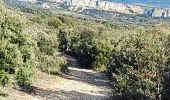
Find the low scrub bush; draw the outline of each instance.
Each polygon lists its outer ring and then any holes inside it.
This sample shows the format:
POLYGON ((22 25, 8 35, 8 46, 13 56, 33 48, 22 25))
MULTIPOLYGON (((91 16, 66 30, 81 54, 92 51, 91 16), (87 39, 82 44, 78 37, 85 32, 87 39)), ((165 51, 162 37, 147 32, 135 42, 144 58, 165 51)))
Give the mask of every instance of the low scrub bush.
POLYGON ((57 18, 52 18, 54 19, 50 19, 48 22, 48 25, 54 27, 54 28, 58 28, 62 26, 63 24, 61 20, 57 18))
POLYGON ((3 72, 5 71, 0 71, 0 83, 3 87, 4 86, 9 83, 9 78, 10 78, 8 74, 9 73, 3 72))
POLYGON ((1 76, 2 81, 1 79, 3 85, 7 84, 9 81, 13 79, 12 77, 14 76, 18 78, 15 78, 17 82, 23 85, 27 85, 31 84, 31 81, 28 81, 31 79, 27 78, 32 76, 27 75, 22 71, 17 69, 20 69, 26 66, 27 70, 31 72, 29 73, 33 73, 30 70, 34 68, 35 54, 35 45, 31 44, 32 38, 27 38, 32 36, 28 34, 25 34, 22 32, 24 28, 24 24, 20 18, 23 19, 25 19, 20 16, 16 15, 6 15, 2 21, 1 23, 0 38, 0 43, 1 41, 0 48, 0 56, 1 54, 0 63, 1 69, 0 69, 2 73, 1 76), (3 74, 4 72, 4 76, 3 74), (9 76, 11 77, 8 77, 9 76))
POLYGON ((33 70, 34 69, 27 67, 29 66, 24 65, 26 66, 24 67, 19 68, 16 74, 15 78, 18 84, 18 85, 23 86, 28 86, 32 85, 33 81, 34 81, 35 73, 35 69, 33 70))
POLYGON ((67 60, 65 58, 59 57, 55 57, 53 56, 40 54, 39 57, 39 62, 38 67, 44 72, 51 74, 59 74, 61 72, 65 72, 63 71, 67 70, 67 65, 66 67, 67 63, 67 60))
POLYGON ((2 18, 0 21, 0 73, 0 83, 4 86, 10 82, 13 82, 19 84, 17 85, 26 86, 30 86, 32 83, 36 74, 37 67, 41 69, 43 71, 50 73, 60 73, 61 71, 65 71, 67 68, 67 62, 64 58, 58 57, 54 57, 53 55, 58 49, 58 37, 56 31, 44 30, 38 33, 32 33, 29 29, 25 29, 28 27, 29 28, 31 27, 26 23, 29 22, 28 19, 14 12, 8 11, 10 12, 6 12, 6 15, 2 14, 0 18, 2 18))
POLYGON ((113 78, 115 82, 115 83, 113 87, 114 91, 114 93, 121 97, 121 99, 130 99, 134 100, 134 99, 138 100, 151 99, 160 99, 160 97, 162 90, 162 76, 164 72, 164 70, 166 66, 168 55, 167 57, 167 52, 165 44, 166 37, 162 37, 165 36, 156 32, 154 33, 141 32, 134 33, 122 34, 118 36, 113 43, 114 48, 112 52, 112 59, 110 63, 109 70, 110 72, 111 70, 113 74, 113 78))
POLYGON ((39 33, 36 38, 37 38, 37 45, 39 49, 39 51, 43 53, 48 55, 52 55, 57 51, 58 45, 58 39, 57 34, 53 33, 47 33, 49 32, 45 33, 39 33))

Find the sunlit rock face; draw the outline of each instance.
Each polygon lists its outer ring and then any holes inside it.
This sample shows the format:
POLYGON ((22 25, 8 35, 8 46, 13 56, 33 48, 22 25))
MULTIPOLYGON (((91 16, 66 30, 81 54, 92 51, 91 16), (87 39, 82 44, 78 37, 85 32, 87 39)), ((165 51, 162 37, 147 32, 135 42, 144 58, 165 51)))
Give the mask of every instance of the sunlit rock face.
POLYGON ((141 6, 131 5, 128 6, 129 8, 132 12, 132 13, 137 14, 143 14, 145 12, 145 8, 141 6))
POLYGON ((64 6, 62 5, 68 5, 69 8, 68 9, 77 11, 79 9, 83 10, 86 9, 90 9, 90 8, 102 10, 117 12, 121 13, 130 14, 142 14, 152 17, 170 17, 170 9, 160 8, 144 7, 146 6, 135 5, 119 3, 112 2, 99 0, 17 0, 20 1, 29 2, 33 3, 37 3, 41 2, 42 6, 42 7, 50 9, 50 7, 55 6, 56 6, 56 8, 60 6, 60 5, 64 6))
POLYGON ((70 5, 74 6, 83 7, 92 7, 96 8, 96 4, 97 0, 67 0, 70 1, 70 5))
POLYGON ((170 17, 170 9, 156 8, 146 7, 137 5, 133 5, 120 3, 110 2, 106 1, 92 0, 70 0, 70 4, 71 6, 80 7, 78 8, 82 7, 82 9, 89 8, 87 7, 91 8, 94 8, 108 11, 112 11, 121 13, 130 14, 144 14, 148 16, 155 17, 170 17))
POLYGON ((87 7, 92 8, 99 9, 108 11, 112 11, 117 12, 129 14, 138 13, 142 14, 144 10, 140 6, 128 5, 120 3, 110 2, 105 1, 93 0, 70 0, 70 5, 76 7, 89 8, 87 7))
POLYGON ((38 1, 36 0, 17 0, 20 1, 27 2, 36 3, 38 1))
POLYGON ((169 10, 170 12, 170 10, 166 9, 154 9, 153 13, 152 14, 153 17, 170 17, 169 10))
POLYGON ((127 6, 123 4, 119 3, 107 2, 102 1, 98 3, 98 7, 103 10, 105 10, 112 11, 125 13, 125 12, 129 13, 128 10, 127 6))

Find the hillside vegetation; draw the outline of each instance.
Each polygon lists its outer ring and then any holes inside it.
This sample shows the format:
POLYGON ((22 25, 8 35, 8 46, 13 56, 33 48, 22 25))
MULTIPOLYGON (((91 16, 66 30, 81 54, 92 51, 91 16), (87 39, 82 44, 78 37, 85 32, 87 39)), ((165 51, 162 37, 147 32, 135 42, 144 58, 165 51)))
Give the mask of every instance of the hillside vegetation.
POLYGON ((67 70, 67 62, 64 58, 55 56, 55 52, 61 52, 76 57, 83 68, 91 68, 95 70, 107 72, 113 82, 113 95, 122 100, 153 100, 158 99, 169 100, 170 88, 169 50, 170 42, 170 27, 165 24, 161 24, 151 27, 123 27, 106 22, 94 21, 86 19, 77 19, 71 16, 55 14, 47 10, 37 9, 29 9, 15 10, 7 9, 1 1, 0 6, 0 70, 0 81, 3 86, 12 83, 24 86, 30 86, 36 76, 36 69, 51 74, 58 74, 67 70))
POLYGON ((1 16, 0 26, 1 24, 0 33, 0 53, 1 77, 0 77, 2 85, 4 86, 9 83, 17 83, 20 85, 30 85, 32 82, 36 73, 36 69, 41 69, 41 70, 49 73, 53 72, 58 73, 66 67, 67 61, 62 58, 56 57, 52 55, 56 52, 57 52, 57 48, 58 44, 57 39, 57 31, 46 28, 40 25, 34 23, 21 13, 16 11, 12 11, 8 9, 7 9, 2 5, 5 5, 1 3, 1 11, 0 18, 1 16), (33 28, 37 30, 38 31, 34 31, 33 28))

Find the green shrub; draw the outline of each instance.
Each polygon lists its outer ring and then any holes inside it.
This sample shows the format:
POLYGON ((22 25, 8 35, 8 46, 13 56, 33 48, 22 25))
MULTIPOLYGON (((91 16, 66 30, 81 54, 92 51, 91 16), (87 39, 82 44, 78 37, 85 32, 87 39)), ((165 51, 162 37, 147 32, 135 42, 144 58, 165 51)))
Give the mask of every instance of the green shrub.
POLYGON ((0 71, 0 84, 4 86, 9 83, 9 75, 3 71, 0 71))
POLYGON ((108 63, 111 51, 112 51, 112 47, 111 42, 110 33, 106 33, 106 32, 99 29, 99 31, 92 30, 92 29, 83 28, 79 29, 78 27, 78 29, 72 32, 66 31, 60 31, 59 35, 59 39, 60 43, 59 46, 60 50, 64 51, 76 57, 81 65, 88 68, 92 68, 92 67, 96 69, 96 70, 101 69, 106 69, 106 67, 108 63))
POLYGON ((112 70, 114 80, 116 82, 114 86, 113 86, 115 94, 120 96, 123 99, 130 99, 134 100, 135 99, 139 100, 148 99, 158 99, 161 94, 162 84, 162 78, 163 70, 164 70, 167 59, 167 53, 165 45, 165 41, 166 39, 163 34, 155 33, 149 33, 146 32, 142 33, 135 33, 121 34, 114 42, 114 49, 112 52, 112 61, 111 59, 109 70, 112 70))
POLYGON ((37 44, 40 51, 41 52, 42 52, 49 55, 53 55, 57 50, 58 46, 58 42, 56 41, 58 41, 57 34, 53 33, 49 34, 51 33, 39 33, 37 37, 37 44))
POLYGON ((107 32, 102 32, 104 33, 100 33, 97 37, 94 38, 97 38, 93 41, 93 45, 95 48, 95 52, 96 52, 95 56, 94 60, 95 59, 93 63, 92 64, 92 65, 95 70, 99 70, 103 71, 107 69, 107 66, 109 62, 109 60, 111 57, 111 53, 113 49, 112 42, 111 44, 112 38, 111 39, 110 34, 105 33, 107 32))
POLYGON ((65 26, 66 27, 73 27, 75 22, 73 20, 71 17, 63 16, 59 16, 58 18, 65 26))
POLYGON ((93 33, 89 31, 90 32, 81 31, 83 32, 75 32, 74 34, 69 32, 61 31, 59 34, 60 39, 59 37, 60 44, 59 46, 61 50, 68 52, 73 55, 77 57, 79 61, 79 63, 87 67, 91 65, 93 61, 92 52, 93 49, 91 45, 92 45, 92 40, 91 38, 93 33), (84 59, 85 58, 87 59, 84 59))
POLYGON ((23 65, 26 67, 23 67, 19 68, 15 76, 16 82, 17 80, 18 85, 23 86, 29 86, 33 83, 34 79, 34 74, 35 70, 32 70, 34 69, 27 67, 29 66, 23 65))
POLYGON ((51 16, 52 12, 51 11, 47 9, 43 9, 36 7, 28 7, 20 6, 22 7, 18 7, 20 8, 22 12, 30 13, 35 15, 39 15, 43 17, 47 17, 51 16))
MULTIPOLYGON (((31 69, 34 67, 33 64, 34 59, 29 55, 29 58, 27 55, 26 57, 26 52, 23 52, 23 50, 19 50, 19 47, 18 46, 14 44, 11 44, 8 42, 5 43, 3 40, 3 43, 1 42, 2 43, 0 47, 0 53, 1 57, 0 60, 1 72, 5 71, 6 75, 1 74, 0 76, 2 80, 1 81, 3 84, 4 85, 8 83, 10 81, 8 81, 10 77, 8 79, 8 74, 10 75, 14 75, 20 73, 19 75, 22 74, 19 70, 19 73, 17 69, 19 69, 23 67, 21 66, 25 66, 27 63, 29 67, 27 70, 28 72, 29 70, 31 74, 32 73, 31 69)), ((27 81, 26 84, 29 84, 27 79, 29 78, 26 78, 26 80, 22 80, 22 84, 24 84, 24 81, 27 81)), ((20 81, 19 77, 21 76, 19 76, 16 78, 19 82, 20 81)), ((30 50, 27 50, 28 51, 27 53, 30 53, 30 50)), ((23 75, 22 77, 28 77, 23 75)), ((32 55, 35 53, 33 52, 34 53, 30 55, 32 55)), ((26 48, 24 49, 26 50, 26 48)))
MULTIPOLYGON (((0 64, 1 68, 0 71, 5 73, 0 75, 2 84, 4 85, 8 83, 11 79, 13 83, 13 76, 18 75, 19 75, 20 71, 17 69, 21 69, 22 67, 27 65, 29 70, 28 71, 34 68, 35 55, 35 51, 36 45, 33 45, 35 44, 31 42, 33 41, 30 35, 31 34, 27 34, 23 33, 24 27, 25 26, 23 22, 22 21, 24 18, 21 17, 12 13, 12 15, 8 14, 5 16, 0 25, 1 25, 0 33, 0 57, 0 64), (18 19, 21 18, 22 20, 18 19), (8 77, 9 76, 10 76, 12 77, 8 77)), ((22 80, 22 84, 23 83, 29 84, 29 82, 27 81, 28 78, 25 80, 22 80), (26 80, 27 82, 25 82, 26 80)), ((27 76, 25 73, 26 76, 23 75, 22 78, 27 77, 27 76)), ((20 81, 19 76, 18 76, 17 80, 20 81)), ((29 72, 32 73, 32 71, 29 72)))
POLYGON ((43 24, 44 20, 41 16, 33 16, 30 20, 34 23, 43 24))
POLYGON ((41 71, 51 74, 59 74, 61 72, 65 72, 63 71, 67 70, 67 63, 66 59, 65 59, 61 57, 55 57, 53 56, 40 54, 39 57, 39 62, 38 66, 41 70, 41 71))
POLYGON ((48 24, 50 26, 55 27, 53 28, 58 28, 62 26, 63 25, 62 21, 57 18, 52 18, 54 19, 49 19, 48 24))

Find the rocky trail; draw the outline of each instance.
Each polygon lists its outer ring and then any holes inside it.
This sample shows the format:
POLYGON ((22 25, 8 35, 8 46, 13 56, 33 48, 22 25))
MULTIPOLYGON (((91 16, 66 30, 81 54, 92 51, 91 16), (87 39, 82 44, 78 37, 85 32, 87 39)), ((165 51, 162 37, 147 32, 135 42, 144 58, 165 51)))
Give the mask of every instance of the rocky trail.
POLYGON ((68 60, 69 62, 69 72, 66 74, 59 76, 53 75, 49 75, 45 73, 39 73, 38 80, 39 81, 33 86, 33 90, 29 91, 31 90, 14 89, 10 90, 8 89, 4 90, 3 88, 4 92, 10 91, 11 93, 8 100, 112 100, 110 94, 111 94, 111 90, 110 83, 108 79, 104 73, 102 73, 87 69, 81 69, 78 63, 77 64, 77 60, 72 57, 64 55, 68 60))

